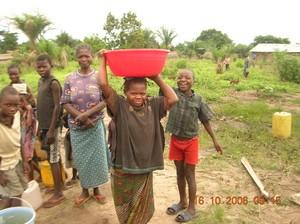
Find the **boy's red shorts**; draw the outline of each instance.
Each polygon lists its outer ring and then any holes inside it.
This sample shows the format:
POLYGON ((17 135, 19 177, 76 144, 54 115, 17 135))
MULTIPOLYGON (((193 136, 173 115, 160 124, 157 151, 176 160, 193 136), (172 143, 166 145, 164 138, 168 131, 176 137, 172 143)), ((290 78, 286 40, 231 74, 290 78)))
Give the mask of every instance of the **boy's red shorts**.
POLYGON ((184 140, 180 140, 174 136, 172 135, 171 137, 169 154, 169 158, 170 160, 183 161, 187 164, 196 165, 198 162, 198 154, 199 144, 199 140, 198 136, 195 137, 190 139, 184 140))

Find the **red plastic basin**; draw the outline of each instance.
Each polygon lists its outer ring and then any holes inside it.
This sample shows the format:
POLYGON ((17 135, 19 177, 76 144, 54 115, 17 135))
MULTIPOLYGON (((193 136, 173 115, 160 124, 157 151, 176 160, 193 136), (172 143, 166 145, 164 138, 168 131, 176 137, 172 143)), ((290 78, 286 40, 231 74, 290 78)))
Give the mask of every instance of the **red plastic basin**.
POLYGON ((113 74, 117 76, 128 77, 145 77, 154 76, 160 73, 164 66, 166 59, 167 55, 170 51, 163 49, 123 49, 121 50, 111 50, 104 53, 107 62, 113 74))

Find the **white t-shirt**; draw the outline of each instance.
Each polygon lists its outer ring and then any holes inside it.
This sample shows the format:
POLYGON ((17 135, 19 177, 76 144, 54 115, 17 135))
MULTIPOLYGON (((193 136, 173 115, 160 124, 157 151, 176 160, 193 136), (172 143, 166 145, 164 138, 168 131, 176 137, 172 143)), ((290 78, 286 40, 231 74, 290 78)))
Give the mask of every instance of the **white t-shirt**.
POLYGON ((0 155, 2 158, 0 166, 0 170, 8 170, 14 168, 18 163, 21 159, 21 146, 20 142, 21 138, 20 115, 20 114, 21 113, 17 112, 14 117, 14 121, 12 127, 10 128, 0 123, 0 155))

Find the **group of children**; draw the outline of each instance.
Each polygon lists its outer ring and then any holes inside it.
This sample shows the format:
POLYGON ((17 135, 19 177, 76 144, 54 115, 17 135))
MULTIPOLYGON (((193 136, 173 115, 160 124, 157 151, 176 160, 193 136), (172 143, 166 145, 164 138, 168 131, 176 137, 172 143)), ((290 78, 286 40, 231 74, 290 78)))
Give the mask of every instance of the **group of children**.
MULTIPOLYGON (((51 72, 52 63, 48 55, 39 55, 36 60, 36 69, 41 77, 38 84, 37 111, 38 129, 37 134, 45 144, 54 180, 54 192, 51 198, 44 203, 44 207, 52 207, 61 203, 65 200, 62 190, 63 189, 58 142, 58 131, 62 106, 68 113, 68 122, 70 130, 70 140, 75 167, 78 171, 82 192, 75 200, 75 205, 79 206, 91 199, 89 188, 93 188, 93 198, 100 203, 105 203, 105 196, 100 193, 98 186, 108 181, 108 174, 110 165, 112 191, 116 212, 120 223, 137 224, 147 223, 153 215, 154 211, 153 182, 153 170, 163 169, 164 132, 160 120, 169 113, 166 129, 171 135, 169 157, 175 163, 177 175, 177 182, 179 193, 179 201, 166 209, 166 214, 178 216, 174 219, 178 222, 187 222, 194 218, 196 212, 195 208, 196 188, 195 168, 198 162, 199 138, 199 120, 203 124, 206 130, 211 137, 217 152, 222 153, 222 149, 215 136, 209 122, 212 116, 212 112, 202 98, 193 91, 194 76, 191 70, 179 70, 177 80, 177 88, 172 88, 164 82, 160 75, 143 78, 128 78, 124 80, 123 91, 124 95, 120 95, 110 86, 106 68, 106 60, 103 51, 99 53, 100 61, 99 74, 92 69, 92 49, 87 45, 79 45, 76 50, 76 57, 79 65, 79 69, 67 77, 63 89, 51 72), (103 121, 103 110, 105 106, 111 118, 110 128, 110 152, 108 152, 105 136, 105 127, 103 121), (153 80, 160 89, 160 96, 151 97, 147 96, 147 79, 153 80), (186 191, 188 185, 188 198, 186 191)), ((0 149, 0 195, 5 196, 20 196, 26 187, 23 171, 28 172, 30 168, 25 157, 21 142, 19 105, 22 97, 13 87, 5 87, 0 94, 0 138, 1 142, 0 149)))

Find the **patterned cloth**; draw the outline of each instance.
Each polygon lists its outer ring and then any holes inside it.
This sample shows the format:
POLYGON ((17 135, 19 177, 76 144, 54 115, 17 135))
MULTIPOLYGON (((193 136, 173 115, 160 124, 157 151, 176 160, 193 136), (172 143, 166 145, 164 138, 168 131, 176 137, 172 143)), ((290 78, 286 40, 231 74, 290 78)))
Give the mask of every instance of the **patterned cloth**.
MULTIPOLYGON (((86 75, 83 75, 78 72, 72 74, 67 77, 64 84, 63 93, 61 99, 61 104, 65 104, 68 103, 72 105, 75 109, 81 112, 84 112, 93 107, 97 105, 102 99, 102 93, 99 87, 95 70, 92 71, 92 72, 86 75)), ((70 129, 71 128, 75 128, 79 129, 81 128, 78 123, 75 122, 73 117, 69 116, 68 119, 70 129)), ((99 112, 92 115, 90 118, 95 121, 101 118, 105 118, 103 112, 99 112)))
POLYGON ((199 129, 198 118, 202 123, 211 119, 213 114, 209 107, 199 95, 194 94, 194 91, 192 96, 188 96, 183 93, 178 90, 180 89, 174 89, 179 99, 179 101, 171 108, 166 128, 166 131, 171 133, 177 136, 185 138, 192 138, 198 135, 199 129))
POLYGON ((31 161, 33 157, 34 151, 34 147, 36 132, 36 126, 37 124, 35 114, 32 109, 28 110, 24 110, 22 115, 21 130, 21 140, 23 148, 22 147, 24 158, 27 161, 31 161))
POLYGON ((121 170, 117 169, 112 169, 112 175, 111 173, 112 181, 112 191, 117 215, 120 223, 123 224, 146 224, 152 217, 154 213, 153 183, 153 177, 152 172, 143 174, 124 174, 121 170))
POLYGON ((84 130, 77 129, 71 128, 70 130, 72 147, 72 151, 73 161, 75 166, 78 171, 81 184, 82 187, 86 189, 96 187, 107 182, 108 180, 108 170, 107 151, 107 147, 105 139, 104 130, 103 125, 101 119, 96 123, 95 127, 84 130))

